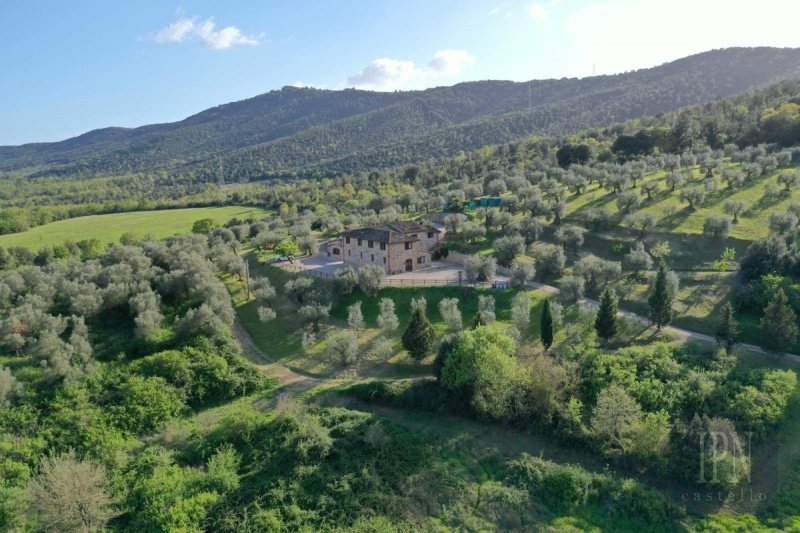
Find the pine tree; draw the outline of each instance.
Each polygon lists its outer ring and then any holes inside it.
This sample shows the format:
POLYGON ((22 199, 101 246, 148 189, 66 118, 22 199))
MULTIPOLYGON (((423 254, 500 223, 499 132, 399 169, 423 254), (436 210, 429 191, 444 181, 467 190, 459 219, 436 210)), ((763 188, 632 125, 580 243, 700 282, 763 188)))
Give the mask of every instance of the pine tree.
POLYGON ((796 341, 798 332, 797 317, 788 304, 788 300, 783 290, 779 290, 773 299, 765 309, 761 324, 762 343, 767 350, 773 353, 783 353, 789 350, 796 341))
POLYGON ((716 331, 716 338, 719 344, 723 346, 727 352, 730 352, 734 345, 738 334, 738 324, 734 317, 732 305, 729 301, 722 310, 716 331))
POLYGON ((549 349, 553 342, 554 333, 553 326, 553 319, 551 311, 549 299, 545 299, 541 317, 541 341, 545 349, 545 350, 549 349))
POLYGON ((402 336, 402 344, 408 351, 412 358, 418 361, 423 359, 432 352, 434 345, 435 337, 435 333, 422 308, 417 307, 414 311, 411 319, 407 327, 402 336))
POLYGON ((672 308, 673 296, 670 290, 667 277, 668 271, 665 262, 661 261, 658 270, 652 292, 648 300, 650 307, 650 318, 658 330, 669 324, 672 318, 672 308))
POLYGON ((613 337, 617 331, 617 299, 614 293, 607 287, 601 295, 600 303, 594 324, 598 337, 607 341, 613 337))

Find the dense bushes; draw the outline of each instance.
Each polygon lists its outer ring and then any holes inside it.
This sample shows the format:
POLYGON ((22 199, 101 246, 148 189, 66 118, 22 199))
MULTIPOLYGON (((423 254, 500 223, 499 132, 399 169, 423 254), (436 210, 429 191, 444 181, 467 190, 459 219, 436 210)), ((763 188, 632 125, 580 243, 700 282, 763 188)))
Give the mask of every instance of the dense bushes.
POLYGON ((714 482, 728 489, 742 478, 749 441, 741 435, 752 431, 756 443, 783 420, 796 387, 796 376, 792 371, 768 370, 741 370, 734 368, 734 359, 722 353, 710 358, 664 344, 630 347, 612 351, 584 347, 574 348, 558 359, 525 346, 520 348, 497 324, 466 330, 444 344, 436 363, 440 369, 439 389, 433 382, 392 384, 378 382, 351 387, 348 391, 363 400, 399 407, 436 411, 444 409, 489 420, 526 427, 536 426, 557 434, 561 439, 595 449, 609 458, 633 463, 662 475, 674 474, 696 484, 700 459, 723 470, 714 482), (714 431, 725 434, 731 448, 724 462, 701 435, 714 431))
POLYGON ((560 465, 523 453, 519 458, 509 461, 506 467, 506 482, 525 489, 536 500, 543 500, 557 508, 568 509, 584 506, 588 503, 598 503, 606 506, 611 513, 651 527, 660 524, 664 524, 681 515, 684 511, 675 507, 660 494, 631 479, 618 479, 606 474, 593 474, 576 465, 560 465))
MULTIPOLYGON (((26 486, 45 486, 52 470, 37 468, 46 456, 76 457, 76 466, 95 474, 107 470, 114 508, 123 512, 102 513, 106 518, 120 514, 113 522, 114 530, 198 530, 215 503, 238 485, 238 457, 221 448, 188 468, 173 454, 146 444, 137 437, 156 433, 174 418, 196 408, 225 401, 262 389, 268 382, 261 372, 243 359, 228 329, 234 315, 229 296, 217 275, 218 265, 231 265, 230 249, 221 249, 204 235, 110 248, 93 260, 6 271, 0 278, 0 348, 10 367, 0 366, 0 459, 4 480, 0 487, 0 528, 24 525, 46 529, 58 514, 58 506, 72 506, 79 496, 67 490, 28 513, 20 506, 26 486)), ((102 528, 104 524, 93 524, 90 529, 102 528)))

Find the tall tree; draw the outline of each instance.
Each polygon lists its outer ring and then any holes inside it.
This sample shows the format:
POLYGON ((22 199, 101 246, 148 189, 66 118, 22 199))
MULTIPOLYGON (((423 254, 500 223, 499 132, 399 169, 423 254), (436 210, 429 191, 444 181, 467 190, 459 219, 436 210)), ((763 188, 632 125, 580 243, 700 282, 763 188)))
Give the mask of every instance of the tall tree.
POLYGON ((796 341, 798 332, 797 316, 788 304, 788 300, 783 290, 779 290, 765 309, 763 318, 761 320, 761 329, 762 343, 767 350, 773 353, 783 353, 789 350, 796 341))
POLYGON ((554 336, 554 331, 553 318, 549 299, 545 299, 541 317, 541 330, 540 335, 542 344, 547 351, 552 345, 554 336))
POLYGON ((27 488, 28 512, 36 518, 38 529, 45 531, 97 531, 104 530, 106 524, 119 513, 115 508, 115 503, 105 469, 91 462, 78 460, 71 454, 48 458, 41 465, 39 475, 29 481, 27 488))
POLYGON ((361 301, 358 301, 348 306, 347 311, 348 315, 347 318, 348 326, 357 332, 365 327, 365 323, 361 307, 361 301))
POLYGON ((648 300, 650 308, 650 318, 658 330, 669 324, 672 318, 672 310, 673 294, 669 287, 668 278, 668 271, 665 262, 661 260, 656 276, 651 295, 648 300))
POLYGON ((435 339, 435 333, 422 308, 417 307, 414 311, 407 327, 402 336, 402 344, 408 351, 412 358, 418 361, 423 359, 432 352, 435 339))
POLYGON ((617 331, 617 299, 614 293, 607 287, 601 295, 600 303, 594 324, 598 337, 607 341, 613 337, 617 331))
POLYGON ((738 324, 734 317, 733 308, 730 302, 726 302, 728 303, 723 307, 717 327, 716 332, 716 338, 719 344, 723 346, 727 352, 730 352, 734 345, 738 334, 738 324))

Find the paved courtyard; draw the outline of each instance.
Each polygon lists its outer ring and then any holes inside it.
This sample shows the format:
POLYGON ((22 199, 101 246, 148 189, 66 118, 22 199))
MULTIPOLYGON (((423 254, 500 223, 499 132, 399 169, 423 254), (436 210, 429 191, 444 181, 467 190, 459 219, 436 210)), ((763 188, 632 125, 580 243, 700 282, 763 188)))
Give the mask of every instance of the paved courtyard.
MULTIPOLYGON (((404 280, 412 284, 437 283, 456 283, 460 281, 467 283, 463 265, 445 262, 435 262, 432 266, 423 269, 392 275, 386 277, 387 283, 393 285, 401 285, 404 280)), ((347 266, 341 261, 337 261, 326 255, 316 255, 309 257, 296 259, 292 264, 306 270, 325 275, 332 275, 338 270, 347 266)), ((507 276, 497 274, 494 281, 501 283, 510 281, 507 276)), ((288 267, 290 263, 282 263, 288 267)))

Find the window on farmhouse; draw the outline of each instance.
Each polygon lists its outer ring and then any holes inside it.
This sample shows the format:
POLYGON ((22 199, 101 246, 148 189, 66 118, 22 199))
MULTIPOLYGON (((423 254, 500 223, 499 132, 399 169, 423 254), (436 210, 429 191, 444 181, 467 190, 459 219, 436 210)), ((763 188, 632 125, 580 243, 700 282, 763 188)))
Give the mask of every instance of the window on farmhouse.
POLYGON ((428 235, 427 233, 428 238, 433 238, 434 236, 434 232, 428 232, 428 235))
POLYGON ((386 243, 382 242, 380 244, 380 250, 385 250, 386 248, 386 243))
POLYGON ((419 257, 418 258, 417 260, 418 264, 422 264, 425 263, 426 258, 424 255, 419 257))
POLYGON ((406 242, 405 245, 405 250, 411 250, 412 248, 413 243, 411 242, 406 242))
POLYGON ((374 246, 374 241, 370 240, 368 240, 368 246, 369 248, 373 248, 374 246))

